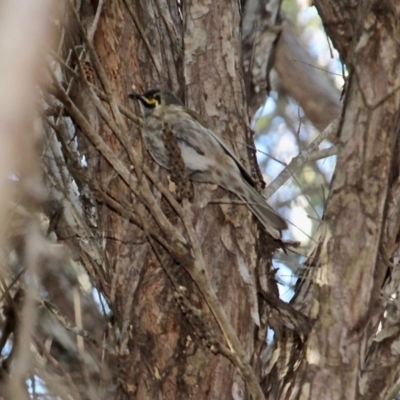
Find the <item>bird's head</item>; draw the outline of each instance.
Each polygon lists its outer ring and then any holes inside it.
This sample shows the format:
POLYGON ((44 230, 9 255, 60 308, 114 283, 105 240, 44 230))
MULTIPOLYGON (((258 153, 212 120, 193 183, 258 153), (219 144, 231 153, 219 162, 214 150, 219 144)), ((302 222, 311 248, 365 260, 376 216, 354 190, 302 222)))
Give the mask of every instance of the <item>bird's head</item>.
POLYGON ((129 98, 139 101, 142 106, 143 110, 146 115, 150 113, 155 109, 161 105, 182 105, 181 101, 171 92, 165 91, 158 89, 152 89, 147 91, 142 94, 134 93, 128 95, 129 98))

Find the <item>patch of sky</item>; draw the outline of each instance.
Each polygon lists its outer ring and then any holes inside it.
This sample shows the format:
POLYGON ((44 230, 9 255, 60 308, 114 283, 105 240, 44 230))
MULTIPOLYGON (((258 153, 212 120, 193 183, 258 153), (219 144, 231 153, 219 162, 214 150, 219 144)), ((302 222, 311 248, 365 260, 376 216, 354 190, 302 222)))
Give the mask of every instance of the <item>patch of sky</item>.
POLYGON ((106 300, 99 291, 95 288, 94 288, 91 293, 94 300, 99 310, 103 315, 105 314, 107 315, 111 313, 111 311, 106 300))

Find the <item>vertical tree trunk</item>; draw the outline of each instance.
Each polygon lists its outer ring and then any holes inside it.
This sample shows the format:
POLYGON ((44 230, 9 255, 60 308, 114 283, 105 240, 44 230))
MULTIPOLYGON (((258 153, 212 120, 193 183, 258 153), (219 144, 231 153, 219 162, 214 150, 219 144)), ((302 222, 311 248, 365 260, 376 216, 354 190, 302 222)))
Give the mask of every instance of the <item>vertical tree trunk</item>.
MULTIPOLYGON (((260 285, 267 292, 271 256, 278 243, 263 235, 263 246, 257 245, 259 235, 256 223, 245 206, 228 203, 233 198, 229 193, 210 184, 195 184, 193 201, 183 205, 183 211, 193 225, 198 249, 192 247, 183 258, 182 248, 174 254, 165 250, 174 238, 166 237, 167 245, 160 246, 144 228, 140 229, 111 205, 111 199, 99 192, 112 193, 125 208, 136 207, 140 210, 139 222, 155 229, 156 225, 141 201, 131 193, 129 179, 121 179, 112 164, 117 161, 104 160, 90 142, 83 135, 78 137, 81 147, 93 155, 87 161, 93 178, 85 180, 94 194, 96 211, 93 235, 98 238, 105 256, 97 268, 102 271, 101 288, 113 313, 117 332, 118 398, 128 399, 248 398, 250 392, 255 398, 262 399, 257 376, 251 371, 250 364, 260 373, 258 353, 263 349, 266 329, 265 319, 261 322, 256 288, 260 285), (193 278, 196 274, 192 265, 204 265, 206 289, 193 278), (213 291, 217 296, 220 305, 211 306, 213 291), (220 323, 226 317, 227 327, 220 323), (211 298, 203 293, 208 290, 211 298)), ((238 2, 187 1, 181 11, 176 2, 162 0, 120 1, 106 3, 98 24, 94 42, 94 48, 109 80, 111 91, 132 110, 139 111, 137 104, 127 104, 127 94, 134 88, 138 91, 159 87, 174 91, 209 122, 231 146, 249 170, 256 171, 253 153, 250 160, 247 144, 252 143, 245 95, 241 48, 241 10, 238 2)), ((130 167, 129 151, 124 151, 115 136, 111 124, 99 119, 77 85, 75 95, 79 107, 98 129, 97 133, 125 166, 130 167)), ((129 129, 129 146, 144 153, 139 165, 149 165, 165 186, 169 185, 166 172, 158 167, 143 149, 137 124, 129 129)), ((190 236, 173 206, 159 191, 153 190, 162 210, 182 237, 190 236)), ((144 176, 133 164, 132 180, 140 192, 144 176)), ((102 78, 93 73, 95 86, 106 91, 99 82, 102 78)), ((88 69, 96 70, 96 65, 92 62, 88 69)))
MULTIPOLYGON (((376 354, 376 346, 373 342, 386 305, 381 291, 388 268, 387 260, 392 258, 398 243, 399 222, 398 213, 393 211, 398 207, 398 135, 399 131, 400 81, 396 68, 400 54, 397 39, 400 33, 398 21, 400 10, 390 2, 383 2, 377 9, 372 2, 363 2, 357 12, 346 2, 336 3, 316 2, 327 31, 350 69, 339 135, 339 155, 324 216, 323 236, 317 252, 312 254, 301 282, 298 286, 292 304, 310 316, 314 324, 307 341, 299 347, 292 346, 288 358, 292 361, 280 373, 290 371, 278 385, 279 389, 269 395, 269 399, 342 399, 381 398, 388 389, 389 380, 384 380, 377 362, 369 358, 369 353, 376 354), (366 377, 381 376, 373 381, 380 386, 371 387, 366 377), (365 377, 361 378, 360 370, 365 368, 365 377), (369 367, 374 373, 368 372, 369 367)), ((398 362, 388 347, 380 346, 386 362, 398 362)), ((276 345, 276 351, 288 348, 288 337, 283 337, 276 345)), ((388 340, 386 344, 389 348, 392 342, 388 340)))

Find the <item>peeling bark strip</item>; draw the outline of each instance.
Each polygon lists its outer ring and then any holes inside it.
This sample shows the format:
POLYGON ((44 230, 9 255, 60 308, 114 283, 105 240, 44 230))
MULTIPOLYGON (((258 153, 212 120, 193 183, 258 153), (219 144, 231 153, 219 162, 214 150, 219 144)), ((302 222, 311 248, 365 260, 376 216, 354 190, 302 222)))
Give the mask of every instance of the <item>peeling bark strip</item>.
MULTIPOLYGON (((393 157, 399 158, 397 143, 399 130, 400 76, 398 69, 400 58, 400 48, 398 40, 400 36, 400 5, 395 2, 361 2, 358 10, 353 9, 348 1, 330 2, 317 1, 317 6, 327 30, 349 67, 350 77, 348 81, 340 132, 338 160, 325 213, 326 233, 318 260, 319 268, 311 289, 315 296, 311 312, 316 319, 306 346, 306 363, 297 369, 297 373, 285 377, 280 385, 279 396, 272 396, 268 398, 303 399, 381 399, 391 381, 375 380, 380 387, 373 387, 360 380, 362 369, 366 362, 371 343, 383 314, 381 294, 382 280, 389 263, 382 263, 381 249, 386 247, 382 228, 391 221, 385 220, 390 192, 395 181, 391 176, 398 176, 398 163, 393 163, 393 157)), ((291 353, 299 351, 293 347, 291 353)), ((304 294, 297 298, 306 298, 304 294)), ((283 348, 283 342, 277 346, 283 348)))

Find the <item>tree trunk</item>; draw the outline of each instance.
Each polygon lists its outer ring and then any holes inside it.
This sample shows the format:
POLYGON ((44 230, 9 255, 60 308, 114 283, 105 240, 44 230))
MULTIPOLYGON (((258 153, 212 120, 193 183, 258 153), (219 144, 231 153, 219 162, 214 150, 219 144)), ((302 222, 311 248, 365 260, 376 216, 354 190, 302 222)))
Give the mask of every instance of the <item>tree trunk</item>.
MULTIPOLYGON (((95 209, 89 234, 99 243, 104 256, 88 261, 84 244, 75 241, 74 246, 80 249, 82 260, 103 294, 113 314, 113 331, 116 338, 117 390, 116 398, 128 399, 249 398, 263 399, 259 383, 260 366, 259 355, 265 346, 266 318, 260 319, 260 313, 265 313, 265 305, 259 305, 258 290, 268 291, 276 288, 271 267, 271 258, 279 243, 258 230, 256 222, 244 205, 228 203, 236 199, 225 191, 210 184, 193 184, 194 195, 190 202, 184 199, 182 205, 176 203, 166 172, 157 166, 142 147, 137 122, 125 131, 124 122, 112 104, 99 118, 100 105, 96 105, 87 82, 74 85, 71 94, 78 109, 68 102, 61 89, 57 96, 63 101, 78 128, 78 143, 87 160, 86 171, 76 166, 71 172, 80 186, 90 188, 89 202, 95 209), (148 185, 152 180, 157 189, 148 185)), ((241 51, 241 11, 238 2, 187 1, 180 10, 176 2, 142 0, 137 2, 119 1, 106 3, 100 17, 93 43, 98 59, 90 52, 85 64, 86 79, 106 95, 111 92, 119 103, 138 113, 140 107, 127 101, 128 92, 160 87, 176 92, 188 106, 202 115, 213 128, 218 131, 257 179, 255 156, 247 150, 248 143, 254 148, 249 129, 241 51)), ((94 10, 82 8, 80 17, 88 33, 94 17, 94 10)))
POLYGON ((388 269, 397 252, 399 226, 398 199, 399 153, 398 135, 399 129, 400 82, 396 67, 400 53, 396 37, 400 34, 398 20, 400 11, 390 2, 381 3, 378 10, 372 2, 366 2, 357 10, 351 8, 347 2, 331 3, 317 1, 316 4, 328 32, 349 68, 349 76, 339 132, 339 151, 337 165, 325 211, 321 242, 315 252, 310 256, 292 302, 293 306, 307 314, 314 323, 307 341, 300 345, 288 347, 299 335, 289 334, 276 343, 275 352, 285 349, 288 365, 277 364, 275 373, 286 373, 283 379, 269 395, 269 399, 348 399, 383 398, 390 389, 391 382, 398 378, 398 355, 392 346, 397 330, 393 330, 393 311, 388 311, 390 317, 383 315, 390 296, 397 291, 398 279, 392 276, 396 283, 388 281, 388 269), (376 337, 380 322, 386 327, 376 337), (382 359, 378 362, 377 347, 381 350, 382 359), (390 366, 394 368, 389 377, 384 371, 390 370, 390 366))

